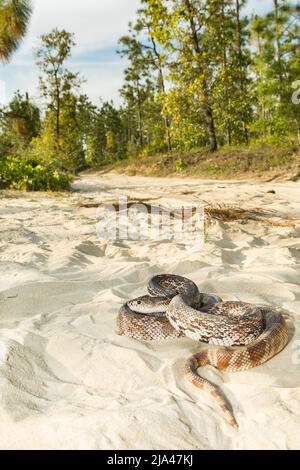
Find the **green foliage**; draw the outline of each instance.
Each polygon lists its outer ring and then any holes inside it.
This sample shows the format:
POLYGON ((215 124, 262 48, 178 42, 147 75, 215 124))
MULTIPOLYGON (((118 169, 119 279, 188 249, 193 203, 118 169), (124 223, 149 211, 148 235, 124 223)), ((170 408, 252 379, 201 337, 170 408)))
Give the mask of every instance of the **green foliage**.
MULTIPOLYGON (((168 157, 158 165, 166 170, 188 173, 195 163, 188 158, 171 158, 177 150, 178 155, 191 154, 199 147, 208 149, 215 154, 200 167, 204 172, 215 177, 236 172, 232 161, 220 165, 218 148, 233 149, 235 145, 242 146, 260 142, 283 146, 290 141, 300 143, 300 106, 298 102, 300 85, 300 7, 288 0, 273 0, 269 13, 261 16, 246 17, 249 0, 142 0, 134 23, 129 24, 128 33, 119 40, 119 54, 127 60, 123 85, 120 91, 122 106, 118 108, 111 102, 102 102, 98 107, 85 95, 81 94, 82 79, 66 67, 75 43, 74 34, 56 29, 41 37, 41 43, 36 53, 40 74, 40 93, 43 100, 43 113, 27 96, 17 92, 10 104, 0 110, 0 161, 8 176, 15 170, 17 187, 32 187, 26 181, 36 180, 38 171, 46 177, 58 170, 62 178, 65 173, 76 173, 87 167, 99 168, 103 165, 137 157, 139 163, 158 153, 169 154, 172 162, 168 168, 168 157), (19 174, 24 170, 24 181, 19 174)), ((24 34, 31 10, 12 11, 18 5, 29 6, 29 2, 16 0, 4 2, 0 0, 0 57, 8 57, 13 49, 5 49, 4 33, 13 32, 13 23, 19 29, 20 37, 24 34)), ((260 170, 279 165, 280 161, 271 155, 259 166, 258 159, 248 158, 241 160, 237 153, 236 164, 243 172, 255 168, 260 170)), ((13 178, 7 184, 14 185, 13 178)), ((40 186, 47 186, 47 181, 40 186)))
POLYGON ((300 106, 292 102, 293 83, 299 79, 300 73, 299 39, 300 27, 300 9, 287 0, 274 0, 272 10, 264 16, 249 19, 245 14, 245 7, 249 6, 246 0, 142 0, 142 7, 138 12, 137 22, 129 27, 129 35, 121 38, 122 54, 128 58, 130 65, 125 74, 122 94, 130 121, 130 150, 135 147, 135 154, 146 154, 141 149, 150 147, 155 137, 147 128, 153 115, 158 123, 157 111, 164 122, 165 132, 160 137, 162 143, 168 135, 169 148, 188 150, 197 146, 209 146, 213 151, 218 146, 249 143, 250 139, 269 141, 295 133, 300 141, 300 106), (149 100, 160 105, 155 111, 149 107, 149 100))
POLYGON ((181 172, 185 170, 186 168, 187 170, 188 165, 186 161, 182 159, 178 159, 180 160, 176 160, 175 164, 176 168, 176 172, 181 172))
POLYGON ((0 157, 11 155, 23 155, 32 139, 38 135, 40 131, 40 112, 37 106, 30 101, 28 94, 24 95, 17 91, 10 103, 5 107, 0 108, 0 126, 1 130, 0 139, 0 157))
POLYGON ((60 172, 56 169, 54 169, 49 166, 42 165, 34 161, 27 161, 19 158, 9 157, 11 158, 4 159, 0 161, 0 180, 7 188, 29 191, 57 191, 69 189, 69 186, 71 181, 69 176, 60 172))
POLYGON ((23 95, 18 91, 8 105, 0 109, 0 126, 1 130, 0 137, 0 159, 10 156, 23 157, 29 154, 29 146, 33 138, 38 135, 40 127, 40 112, 36 105, 31 102, 27 94, 23 95))
MULTIPOLYGON (((75 44, 73 34, 63 30, 55 29, 48 34, 44 34, 41 38, 41 44, 36 52, 37 64, 40 68, 41 72, 40 81, 40 92, 47 104, 47 108, 46 117, 43 128, 46 141, 52 140, 50 147, 51 152, 55 148, 55 157, 58 159, 58 164, 62 167, 69 170, 75 169, 82 165, 84 156, 80 131, 77 120, 79 103, 76 93, 80 87, 82 81, 77 73, 72 73, 66 68, 65 63, 71 55, 71 51, 75 44)), ((54 155, 50 155, 53 159, 54 155)))
POLYGON ((0 59, 4 62, 8 62, 12 55, 19 46, 21 41, 26 33, 32 11, 30 0, 0 0, 0 59))
POLYGON ((142 149, 149 149, 152 147, 162 148, 162 142, 164 147, 171 151, 170 128, 169 119, 167 113, 163 112, 163 102, 160 98, 159 92, 163 96, 165 92, 164 58, 154 37, 149 29, 144 10, 140 10, 138 20, 135 25, 129 25, 129 35, 121 38, 120 43, 121 48, 119 52, 122 56, 126 56, 130 63, 125 71, 124 78, 124 84, 121 90, 121 95, 124 100, 124 113, 126 113, 126 125, 130 151, 139 154, 145 153, 142 149))
POLYGON ((292 132, 299 135, 300 111, 299 106, 292 103, 293 83, 300 76, 299 49, 299 34, 300 30, 299 19, 299 8, 286 0, 274 0, 274 8, 264 17, 254 17, 251 27, 251 42, 255 49, 253 56, 253 70, 255 77, 253 86, 255 98, 255 114, 252 126, 255 136, 259 136, 265 142, 275 141, 279 137, 287 136, 292 132))

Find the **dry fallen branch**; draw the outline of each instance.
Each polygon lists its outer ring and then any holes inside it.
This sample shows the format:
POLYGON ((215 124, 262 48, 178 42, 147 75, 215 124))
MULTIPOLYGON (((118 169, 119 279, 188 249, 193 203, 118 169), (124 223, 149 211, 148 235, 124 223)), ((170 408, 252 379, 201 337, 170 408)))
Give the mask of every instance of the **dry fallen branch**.
POLYGON ((237 207, 229 205, 224 205, 218 204, 216 205, 209 205, 205 207, 205 213, 208 218, 219 220, 223 222, 243 221, 256 220, 262 217, 266 216, 266 212, 260 209, 244 209, 237 207))
POLYGON ((243 209, 239 207, 226 204, 218 204, 216 205, 207 205, 205 208, 205 213, 208 224, 211 225, 212 220, 218 220, 224 222, 237 222, 248 223, 250 220, 265 225, 277 227, 287 227, 294 228, 300 224, 300 219, 285 219, 274 215, 274 211, 269 210, 268 212, 258 208, 243 209))
MULTIPOLYGON (((89 199, 83 199, 85 200, 80 200, 77 205, 81 208, 96 208, 96 209, 102 206, 114 206, 117 211, 121 210, 120 209, 120 203, 115 201, 96 201, 89 199)), ((154 198, 148 199, 144 199, 143 201, 139 200, 135 200, 128 198, 127 207, 131 207, 136 204, 140 204, 143 205, 148 208, 152 206, 148 203, 155 200, 154 198)))
MULTIPOLYGON (((211 225, 213 220, 218 220, 222 222, 229 223, 233 222, 248 223, 251 221, 268 226, 294 228, 300 224, 300 220, 289 218, 282 218, 276 214, 276 212, 271 210, 267 211, 259 208, 249 208, 245 209, 240 207, 228 204, 213 204, 205 202, 204 210, 207 228, 211 225)), ((136 205, 141 205, 146 208, 149 214, 156 212, 159 213, 159 212, 169 214, 171 218, 179 218, 181 213, 164 206, 153 204, 156 198, 139 200, 129 199, 126 206, 129 209, 136 205)), ((116 212, 120 212, 123 208, 119 201, 96 201, 84 199, 78 202, 78 206, 82 208, 103 208, 114 207, 116 212)), ((197 210, 195 203, 195 211, 197 210)))

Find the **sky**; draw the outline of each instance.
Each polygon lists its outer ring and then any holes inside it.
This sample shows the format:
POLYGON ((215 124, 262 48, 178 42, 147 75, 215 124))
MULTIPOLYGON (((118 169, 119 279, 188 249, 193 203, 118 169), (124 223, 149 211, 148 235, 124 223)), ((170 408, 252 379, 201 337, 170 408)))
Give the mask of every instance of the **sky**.
MULTIPOLYGON (((120 104, 119 90, 122 86, 123 72, 127 61, 116 54, 118 39, 127 32, 128 23, 135 19, 135 13, 140 4, 139 0, 32 0, 34 10, 27 36, 19 50, 8 65, 0 65, 0 102, 4 103, 8 101, 16 90, 27 91, 34 100, 39 101, 38 82, 38 71, 35 65, 34 52, 38 45, 40 36, 56 27, 75 33, 75 40, 77 44, 73 51, 73 56, 68 66, 73 71, 79 72, 87 80, 82 89, 95 104, 99 104, 101 98, 103 101, 113 100, 116 105, 120 104)), ((274 0, 248 0, 247 13, 262 13, 268 10, 274 0)))

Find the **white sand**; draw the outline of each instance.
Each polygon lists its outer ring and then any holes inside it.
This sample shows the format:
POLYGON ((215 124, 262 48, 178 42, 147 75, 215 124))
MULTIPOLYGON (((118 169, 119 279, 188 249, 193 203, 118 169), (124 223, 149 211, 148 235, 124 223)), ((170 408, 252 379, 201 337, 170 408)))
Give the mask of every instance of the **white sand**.
POLYGON ((300 345, 294 349, 300 339, 300 228, 279 228, 257 223, 216 223, 211 227, 204 249, 193 252, 173 243, 127 242, 99 243, 96 234, 96 208, 79 208, 76 204, 82 197, 99 201, 117 199, 120 193, 141 199, 149 198, 174 197, 179 200, 238 203, 243 207, 271 209, 279 216, 300 218, 300 192, 298 183, 211 182, 207 181, 150 179, 109 175, 104 177, 87 176, 75 185, 82 193, 68 196, 22 195, 0 197, 0 449, 7 449, 291 449, 300 448, 300 345), (224 298, 280 306, 290 314, 291 342, 284 352, 265 365, 247 372, 224 375, 209 367, 204 373, 218 384, 231 402, 240 427, 239 432, 229 428, 210 398, 184 381, 182 369, 185 360, 202 346, 186 339, 154 343, 142 343, 115 335, 115 320, 119 307, 128 299, 144 293, 148 278, 158 272, 171 272, 191 277, 205 292, 215 292, 224 298), (276 195, 267 192, 274 188, 276 195))

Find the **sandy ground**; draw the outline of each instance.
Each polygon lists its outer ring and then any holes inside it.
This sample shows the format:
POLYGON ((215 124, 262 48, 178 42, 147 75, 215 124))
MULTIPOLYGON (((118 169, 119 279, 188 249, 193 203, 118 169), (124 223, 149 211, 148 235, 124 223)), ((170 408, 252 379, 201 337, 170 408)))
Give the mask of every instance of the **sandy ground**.
POLYGON ((298 183, 217 182, 194 180, 171 180, 108 175, 84 177, 74 185, 78 192, 64 196, 33 194, 0 193, 0 449, 9 449, 300 449, 300 288, 299 284, 300 244, 300 226, 276 227, 253 221, 247 223, 215 221, 206 235, 206 243, 202 249, 188 251, 181 243, 167 242, 125 241, 107 242, 99 241, 96 234, 96 208, 79 207, 79 201, 115 201, 120 194, 139 199, 173 198, 177 200, 234 203, 246 208, 260 208, 274 211, 278 217, 300 218, 300 189, 298 183), (115 334, 115 320, 119 308, 126 300, 144 293, 149 277, 159 272, 170 272, 188 276, 200 286, 202 291, 217 293, 225 299, 233 299, 282 307, 289 317, 291 343, 280 355, 261 367, 243 373, 225 374, 208 367, 204 374, 219 385, 230 401, 240 426, 239 432, 230 428, 209 397, 196 390, 183 379, 182 367, 186 358, 202 346, 188 339, 170 340, 159 343, 141 343, 115 334))

